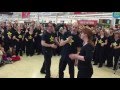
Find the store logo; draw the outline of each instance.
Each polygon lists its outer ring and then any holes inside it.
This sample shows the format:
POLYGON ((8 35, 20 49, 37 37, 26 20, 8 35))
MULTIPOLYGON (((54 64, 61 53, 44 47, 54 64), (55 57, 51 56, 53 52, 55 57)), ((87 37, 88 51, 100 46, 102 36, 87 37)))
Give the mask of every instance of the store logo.
POLYGON ((113 17, 116 18, 120 18, 120 12, 113 12, 113 17))

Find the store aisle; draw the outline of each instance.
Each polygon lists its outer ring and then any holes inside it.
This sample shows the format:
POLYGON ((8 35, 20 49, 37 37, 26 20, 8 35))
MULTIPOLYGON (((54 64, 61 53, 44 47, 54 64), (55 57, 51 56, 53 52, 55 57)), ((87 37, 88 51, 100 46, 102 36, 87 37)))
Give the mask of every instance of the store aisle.
MULTIPOLYGON (((18 61, 12 64, 8 64, 4 66, 0 67, 0 78, 44 78, 45 75, 40 73, 40 69, 43 63, 43 56, 41 55, 36 55, 32 57, 23 56, 21 61, 18 61)), ((95 66, 94 67, 94 74, 92 78, 120 78, 120 69, 114 76, 114 73, 112 69, 106 67, 100 68, 99 68, 95 66)), ((59 57, 57 56, 53 56, 52 61, 51 67, 51 71, 52 77, 56 78, 58 74, 58 69, 59 57)), ((65 78, 69 77, 68 70, 68 66, 65 71, 65 78)), ((77 68, 75 68, 75 75, 77 78, 77 68)))

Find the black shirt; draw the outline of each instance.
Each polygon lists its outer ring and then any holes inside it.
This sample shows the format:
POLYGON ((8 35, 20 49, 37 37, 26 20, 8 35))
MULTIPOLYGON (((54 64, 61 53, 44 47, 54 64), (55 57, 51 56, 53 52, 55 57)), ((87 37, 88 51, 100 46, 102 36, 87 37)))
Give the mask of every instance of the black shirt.
POLYGON ((26 39, 27 37, 28 41, 29 42, 33 42, 34 36, 33 32, 31 35, 28 31, 25 36, 26 39))
MULTIPOLYGON (((50 33, 47 32, 43 33, 42 38, 42 40, 46 42, 48 44, 54 44, 54 38, 55 38, 53 34, 54 33, 50 33)), ((50 47, 44 47, 43 45, 43 49, 42 47, 43 51, 46 51, 51 52, 52 48, 50 47)))
POLYGON ((77 47, 82 47, 82 41, 79 37, 78 35, 74 35, 69 32, 67 32, 63 35, 62 39, 65 40, 70 36, 72 36, 72 38, 71 42, 64 45, 63 48, 63 52, 62 50, 63 53, 61 54, 66 55, 68 55, 72 53, 77 53, 77 47))
MULTIPOLYGON (((97 46, 100 47, 101 47, 101 44, 104 43, 106 42, 104 41, 108 39, 104 36, 102 39, 99 35, 97 38, 98 38, 97 42, 97 46)), ((104 47, 104 46, 103 45, 103 47, 104 47)))
POLYGON ((24 37, 24 32, 22 30, 19 34, 19 32, 16 33, 16 38, 19 39, 19 42, 22 42, 24 37))
POLYGON ((12 30, 5 30, 4 33, 4 42, 7 42, 10 43, 14 41, 12 39, 15 34, 12 30), (10 40, 8 36, 12 37, 11 38, 10 40))
POLYGON ((107 47, 110 48, 110 46, 114 38, 114 35, 110 36, 106 39, 108 40, 107 47))
POLYGON ((115 46, 119 46, 120 44, 120 39, 117 40, 113 39, 111 43, 112 45, 113 53, 116 55, 120 55, 120 48, 116 49, 114 49, 115 46))
POLYGON ((95 45, 95 42, 98 36, 98 34, 93 34, 93 41, 95 45))
POLYGON ((78 68, 79 70, 84 69, 92 69, 92 64, 91 63, 93 56, 94 51, 94 47, 90 44, 87 44, 81 48, 80 52, 79 56, 80 55, 84 56, 85 61, 83 61, 79 60, 78 63, 78 68))
POLYGON ((40 37, 41 31, 42 30, 38 30, 36 27, 33 32, 34 34, 35 43, 36 42, 40 42, 41 40, 41 35, 40 37))

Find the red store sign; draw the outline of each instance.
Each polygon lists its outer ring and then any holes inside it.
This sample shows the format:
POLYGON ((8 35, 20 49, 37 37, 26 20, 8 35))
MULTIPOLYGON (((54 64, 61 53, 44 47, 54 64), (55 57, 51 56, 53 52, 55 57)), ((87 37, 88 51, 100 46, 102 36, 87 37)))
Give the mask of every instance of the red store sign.
POLYGON ((78 20, 78 23, 82 25, 96 25, 97 24, 97 20, 78 20))

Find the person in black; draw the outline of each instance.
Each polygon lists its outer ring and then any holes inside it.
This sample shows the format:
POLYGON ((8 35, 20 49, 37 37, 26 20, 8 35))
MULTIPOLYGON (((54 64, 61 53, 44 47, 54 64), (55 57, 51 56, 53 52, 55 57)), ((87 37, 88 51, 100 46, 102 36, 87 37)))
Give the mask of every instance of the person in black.
POLYGON ((59 69, 59 78, 63 78, 64 76, 64 71, 66 67, 67 63, 69 66, 69 70, 70 78, 74 78, 74 61, 71 61, 70 57, 69 59, 69 54, 72 53, 77 53, 78 49, 79 47, 80 49, 81 42, 79 41, 81 41, 78 35, 77 34, 78 27, 76 23, 75 26, 74 24, 71 32, 67 31, 68 32, 64 33, 62 40, 61 38, 60 46, 63 46, 63 52, 62 50, 61 60, 59 66, 60 66, 59 69))
POLYGON ((44 57, 44 61, 43 65, 41 69, 41 73, 45 73, 46 74, 45 78, 50 78, 51 74, 50 71, 51 63, 52 53, 52 49, 57 48, 57 46, 56 46, 54 41, 54 37, 52 33, 53 29, 53 25, 52 24, 48 24, 46 32, 43 33, 42 38, 41 44, 43 47, 42 46, 44 57))
POLYGON ((93 35, 91 30, 87 29, 83 29, 81 34, 81 38, 83 41, 83 47, 81 49, 79 54, 70 54, 69 57, 73 60, 78 59, 78 74, 77 78, 91 78, 93 74, 93 68, 91 63, 93 56, 94 51, 94 47, 92 41, 92 35, 93 35))
POLYGON ((13 49, 15 52, 15 47, 17 43, 16 39, 15 38, 17 31, 17 23, 14 23, 12 29, 11 29, 13 33, 14 37, 13 38, 13 49))
POLYGON ((106 39, 105 34, 103 30, 100 31, 100 36, 97 37, 96 44, 97 42, 96 47, 96 53, 94 63, 94 65, 97 65, 99 62, 99 67, 98 65, 99 68, 102 67, 102 66, 105 61, 105 56, 104 58, 105 50, 105 45, 107 45, 107 37, 106 39))
POLYGON ((14 37, 13 39, 14 35, 14 31, 13 33, 12 28, 10 24, 7 25, 7 30, 4 30, 4 47, 6 52, 9 50, 12 52, 14 44, 13 43, 14 37))
MULTIPOLYGON (((60 42, 62 39, 64 35, 67 31, 66 28, 62 27, 60 27, 59 32, 59 47, 60 51, 59 52, 61 56, 63 55, 62 54, 64 50, 63 47, 65 46, 60 46, 60 42)), ((61 57, 59 63, 59 69, 60 71, 62 61, 62 57, 61 57)))
MULTIPOLYGON (((55 45, 57 45, 57 48, 53 49, 52 50, 53 55, 56 56, 57 54, 58 45, 58 41, 57 32, 55 31, 55 27, 53 25, 52 34, 55 40, 54 43, 55 41, 55 45)), ((51 23, 50 23, 48 24, 53 24, 51 23)))
MULTIPOLYGON (((98 34, 96 30, 91 31, 93 32, 93 39, 92 40, 94 44, 95 45, 97 37, 98 37, 98 34)), ((96 51, 96 46, 95 48, 93 57, 93 61, 95 61, 96 51)), ((94 65, 94 64, 93 63, 93 65, 94 65)))
POLYGON ((107 37, 108 40, 107 47, 106 51, 107 53, 106 57, 107 55, 107 65, 105 66, 109 67, 113 67, 113 50, 110 46, 114 38, 114 35, 113 30, 108 31, 110 32, 108 38, 107 37))
POLYGON ((113 70, 114 70, 118 69, 116 68, 120 55, 120 41, 119 32, 115 32, 114 35, 114 39, 112 41, 110 46, 113 50, 114 61, 114 65, 113 70))
POLYGON ((21 27, 21 31, 23 32, 23 46, 22 50, 24 54, 25 52, 25 45, 26 41, 25 40, 25 36, 26 32, 25 32, 27 28, 27 27, 28 26, 24 25, 19 26, 21 27))
POLYGON ((24 55, 23 54, 22 50, 23 48, 23 41, 24 37, 23 36, 24 34, 21 30, 20 26, 18 26, 17 29, 16 38, 15 36, 16 44, 16 54, 17 56, 20 52, 20 56, 24 55))
POLYGON ((34 30, 34 37, 35 41, 34 46, 35 44, 35 50, 38 55, 41 53, 41 35, 40 37, 41 31, 40 26, 37 26, 34 30))
POLYGON ((34 52, 34 38, 33 27, 31 26, 29 31, 27 32, 25 36, 26 44, 26 55, 28 56, 30 56, 28 55, 33 56, 34 52))

